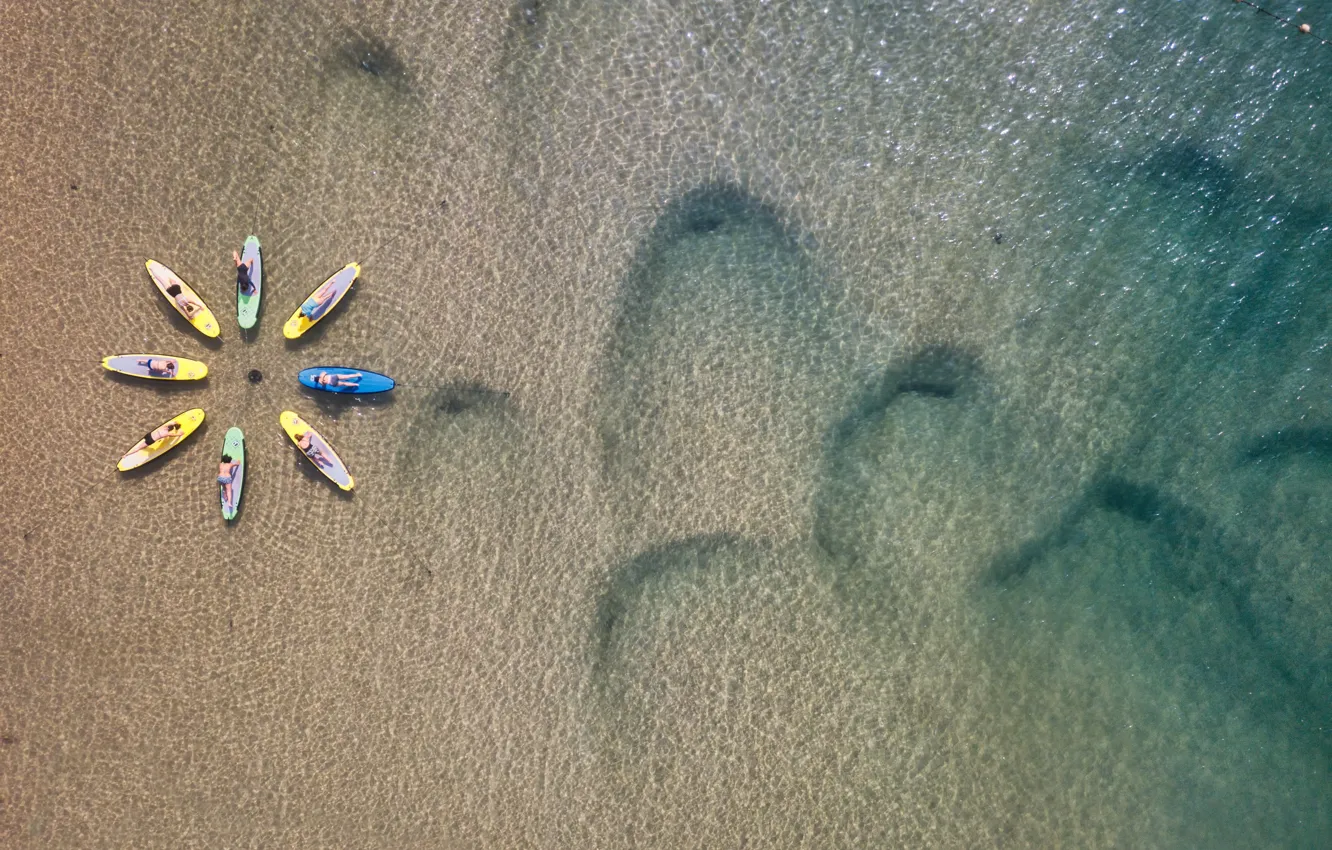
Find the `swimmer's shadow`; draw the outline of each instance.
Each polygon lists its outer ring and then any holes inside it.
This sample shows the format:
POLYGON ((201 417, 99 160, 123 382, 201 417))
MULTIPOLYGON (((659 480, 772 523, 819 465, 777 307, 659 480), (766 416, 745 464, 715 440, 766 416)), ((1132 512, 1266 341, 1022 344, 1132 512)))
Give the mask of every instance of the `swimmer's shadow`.
POLYGON ((293 459, 301 474, 309 480, 324 484, 336 495, 345 501, 351 501, 354 497, 354 491, 344 490, 320 471, 294 443, 289 444, 293 459))
POLYGON ((163 396, 168 396, 190 391, 206 389, 209 384, 209 376, 193 381, 183 381, 142 378, 104 370, 104 377, 111 382, 119 385, 151 390, 163 396))
POLYGON ((326 415, 335 418, 350 409, 364 407, 385 408, 395 403, 394 393, 392 390, 379 393, 364 394, 334 393, 313 389, 302 384, 300 390, 303 396, 317 406, 326 415))

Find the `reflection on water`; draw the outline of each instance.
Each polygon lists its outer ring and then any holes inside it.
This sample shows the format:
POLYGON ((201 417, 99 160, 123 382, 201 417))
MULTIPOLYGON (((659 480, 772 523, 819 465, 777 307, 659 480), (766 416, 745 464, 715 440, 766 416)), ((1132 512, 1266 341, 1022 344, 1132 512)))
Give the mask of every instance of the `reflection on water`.
POLYGON ((0 423, 4 680, 0 698, 0 831, 16 846, 252 846, 1323 846, 1332 830, 1328 729, 1332 692, 1331 300, 1324 279, 1332 216, 1324 199, 1325 47, 1229 3, 1172 4, 1152 11, 1079 3, 602 4, 545 0, 478 9, 419 2, 228 4, 68 3, 56 21, 41 4, 5 8, 0 47, 12 65, 0 152, 6 175, 0 389, 12 403, 0 423), (214 425, 137 477, 114 478, 114 459, 149 423, 197 405, 214 425), (221 342, 208 346, 170 314, 141 271, 148 255, 170 262, 223 319, 221 342), (290 448, 276 415, 290 407, 328 435, 357 477, 357 497, 343 500, 290 448), (142 349, 205 360, 208 381, 166 389, 101 376, 102 355, 142 349), (284 345, 275 326, 335 267, 364 264, 355 293, 298 345, 284 345), (265 243, 265 322, 244 340, 234 322, 232 249, 250 232, 265 243), (315 362, 376 370, 401 382, 390 397, 368 400, 304 394, 294 375, 315 362), (214 482, 220 434, 234 424, 247 432, 246 508, 233 527, 221 522, 214 482))

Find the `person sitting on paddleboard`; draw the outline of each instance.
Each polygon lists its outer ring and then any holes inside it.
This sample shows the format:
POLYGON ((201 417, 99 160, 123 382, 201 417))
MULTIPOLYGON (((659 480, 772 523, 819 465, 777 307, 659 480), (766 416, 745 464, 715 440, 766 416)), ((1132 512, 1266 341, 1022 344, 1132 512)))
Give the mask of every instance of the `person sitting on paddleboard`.
POLYGON ((326 456, 321 448, 313 444, 313 434, 309 431, 305 431, 297 437, 297 446, 313 464, 322 469, 334 466, 332 460, 326 456))
POLYGON ((234 506, 234 484, 237 471, 241 463, 232 459, 230 455, 223 453, 221 459, 217 480, 221 488, 222 500, 229 506, 234 506))
POLYGON ((175 421, 171 421, 149 432, 143 437, 144 448, 178 434, 181 430, 181 425, 175 421))
POLYGON ((172 359, 145 358, 136 361, 136 365, 144 367, 148 370, 149 375, 153 377, 174 377, 177 369, 177 362, 172 359))
POLYGON ((183 292, 179 284, 173 283, 166 288, 166 292, 180 309, 187 319, 191 320, 203 309, 203 305, 183 292))
POLYGON ((233 256, 237 271, 237 286, 240 293, 247 296, 251 296, 255 294, 256 289, 251 276, 253 269, 254 258, 248 258, 242 262, 239 252, 233 251, 233 256))
POLYGON ((332 303, 337 292, 337 287, 329 280, 316 290, 301 306, 300 312, 308 321, 313 322, 320 318, 332 303))
POLYGON ((359 372, 341 373, 322 371, 315 376, 315 382, 320 386, 330 388, 344 387, 349 388, 357 388, 363 375, 359 372))

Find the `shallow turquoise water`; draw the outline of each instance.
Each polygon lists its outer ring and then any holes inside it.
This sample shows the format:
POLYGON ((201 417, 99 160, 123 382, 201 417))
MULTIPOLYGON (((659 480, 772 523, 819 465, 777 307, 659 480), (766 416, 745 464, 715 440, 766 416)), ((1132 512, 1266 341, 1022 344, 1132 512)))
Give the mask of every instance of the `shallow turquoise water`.
POLYGON ((1325 100, 1330 49, 1226 0, 1154 4, 960 2, 899 4, 239 4, 220 10, 129 3, 9 7, 0 46, 15 64, 0 130, 5 290, 0 353, 9 364, 49 358, 39 378, 3 375, 2 465, 4 680, 0 701, 0 832, 20 846, 985 846, 1320 847, 1332 833, 1328 727, 1332 703, 1332 397, 1325 100), (210 363, 208 385, 172 391, 106 380, 95 368, 103 354, 163 348, 210 363), (197 403, 211 426, 150 473, 120 481, 105 471, 144 428, 197 403), (208 348, 172 320, 141 273, 143 257, 160 258, 194 285, 224 320, 222 344, 208 348), (275 422, 285 408, 316 422, 357 475, 357 495, 340 498, 292 454, 275 422), (283 344, 277 326, 318 281, 352 258, 366 266, 354 296, 305 343, 283 344), (257 334, 242 340, 229 310, 230 250, 252 231, 265 241, 265 309, 257 334), (345 361, 401 380, 393 399, 357 405, 300 392, 297 369, 345 361), (220 433, 245 426, 252 460, 241 522, 223 526, 210 483, 220 433), (78 441, 38 439, 54 422, 78 424, 78 441))

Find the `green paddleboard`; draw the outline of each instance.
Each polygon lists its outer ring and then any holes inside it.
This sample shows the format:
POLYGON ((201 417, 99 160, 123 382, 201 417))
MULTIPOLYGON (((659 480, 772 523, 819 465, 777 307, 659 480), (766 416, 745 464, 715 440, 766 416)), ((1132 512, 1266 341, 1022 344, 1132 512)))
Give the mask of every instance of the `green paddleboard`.
POLYGON ((245 466, 243 431, 239 428, 233 427, 227 431, 224 441, 223 455, 230 458, 233 463, 238 464, 232 467, 231 485, 222 483, 222 472, 220 466, 218 485, 223 517, 229 521, 235 519, 238 513, 241 500, 245 466))
POLYGON ((257 323, 262 291, 262 263, 259 239, 252 234, 246 239, 241 256, 242 264, 252 260, 250 267, 250 279, 253 284, 253 292, 246 295, 237 283, 237 314, 240 327, 246 329, 252 328, 257 323))

